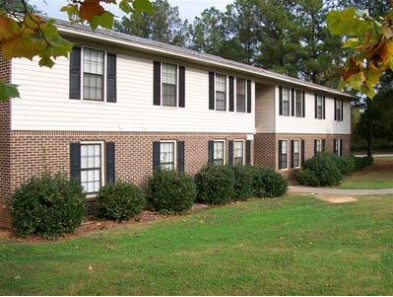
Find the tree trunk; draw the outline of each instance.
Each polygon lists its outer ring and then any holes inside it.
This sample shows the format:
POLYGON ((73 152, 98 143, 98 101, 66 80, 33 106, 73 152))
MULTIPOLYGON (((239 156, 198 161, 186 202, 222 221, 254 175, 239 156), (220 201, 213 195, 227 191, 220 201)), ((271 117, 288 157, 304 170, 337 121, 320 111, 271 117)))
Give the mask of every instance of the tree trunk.
POLYGON ((370 122, 369 126, 367 138, 367 155, 368 157, 372 157, 373 155, 373 124, 371 123, 370 122))

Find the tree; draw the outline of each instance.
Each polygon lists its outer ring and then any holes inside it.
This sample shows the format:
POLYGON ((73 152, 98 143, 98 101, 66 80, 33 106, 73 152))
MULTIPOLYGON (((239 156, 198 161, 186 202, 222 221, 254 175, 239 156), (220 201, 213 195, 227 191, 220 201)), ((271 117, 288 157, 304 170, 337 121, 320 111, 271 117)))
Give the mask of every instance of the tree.
MULTIPOLYGON (((1 53, 4 59, 8 60, 13 58, 20 57, 31 59, 35 56, 39 56, 39 65, 49 67, 53 66, 57 57, 63 56, 67 57, 72 48, 72 44, 61 37, 56 27, 55 21, 38 15, 32 6, 28 4, 28 0, 19 0, 15 1, 5 0, 0 1, 0 37, 1 53)), ((60 9, 68 14, 69 20, 75 23, 88 23, 93 30, 100 26, 107 28, 113 28, 114 16, 102 6, 101 2, 105 2, 113 5, 117 5, 124 12, 128 14, 139 14, 145 11, 151 13, 152 9, 151 4, 148 0, 81 0, 77 1, 71 0, 65 0, 65 5, 60 9)), ((17 86, 5 83, 0 81, 0 100, 6 100, 11 97, 19 97, 17 86)))
POLYGON ((121 21, 115 21, 114 26, 114 30, 124 33, 162 42, 179 46, 184 46, 186 41, 186 32, 188 24, 187 21, 183 22, 179 15, 179 10, 177 6, 173 7, 169 4, 167 0, 156 0, 152 2, 152 7, 154 12, 152 14, 144 13, 136 15, 136 14, 123 17, 121 21))

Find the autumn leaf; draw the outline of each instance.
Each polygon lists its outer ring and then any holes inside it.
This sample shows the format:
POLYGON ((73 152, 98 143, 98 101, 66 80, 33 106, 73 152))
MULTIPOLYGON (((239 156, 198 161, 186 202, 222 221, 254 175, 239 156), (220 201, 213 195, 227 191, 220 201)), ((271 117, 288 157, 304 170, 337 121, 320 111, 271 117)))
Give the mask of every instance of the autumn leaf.
POLYGON ((87 21, 91 21, 94 17, 103 15, 106 11, 105 10, 101 5, 100 2, 102 1, 98 0, 86 0, 82 2, 81 1, 80 7, 79 14, 81 18, 87 20, 87 21))

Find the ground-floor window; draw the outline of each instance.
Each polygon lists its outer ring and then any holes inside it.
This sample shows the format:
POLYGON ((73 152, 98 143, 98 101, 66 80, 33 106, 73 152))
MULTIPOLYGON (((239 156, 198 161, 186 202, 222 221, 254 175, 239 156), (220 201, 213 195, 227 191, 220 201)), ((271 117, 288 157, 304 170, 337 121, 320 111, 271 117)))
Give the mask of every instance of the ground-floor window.
POLYGON ((333 146, 333 153, 338 156, 342 156, 342 149, 343 143, 342 139, 334 139, 333 146))
POLYGON ((174 170, 175 168, 175 142, 173 141, 167 142, 160 142, 160 167, 161 169, 170 170, 174 170))
POLYGON ((81 144, 81 184, 84 188, 87 193, 93 193, 98 192, 102 184, 102 144, 95 144, 81 144))
POLYGON ((314 142, 314 156, 321 152, 322 152, 323 148, 322 149, 322 145, 323 147, 322 142, 323 144, 322 139, 315 139, 314 142))
POLYGON ((292 148, 291 147, 292 154, 291 158, 292 162, 292 168, 296 168, 300 167, 300 140, 292 140, 291 144, 292 148))
POLYGON ((234 141, 234 165, 244 165, 244 141, 240 140, 241 141, 234 141))
POLYGON ((218 165, 224 165, 224 160, 225 150, 224 152, 225 145, 225 141, 214 141, 213 154, 213 164, 218 165))
POLYGON ((280 140, 279 143, 279 149, 278 153, 279 157, 279 169, 287 169, 288 167, 288 140, 280 140))

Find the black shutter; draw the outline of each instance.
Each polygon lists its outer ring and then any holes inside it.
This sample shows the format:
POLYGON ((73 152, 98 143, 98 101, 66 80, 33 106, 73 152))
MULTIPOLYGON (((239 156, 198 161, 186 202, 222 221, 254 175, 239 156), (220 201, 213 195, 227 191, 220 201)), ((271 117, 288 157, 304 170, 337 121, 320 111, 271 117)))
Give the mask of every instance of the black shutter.
POLYGON ((294 116, 295 116, 295 90, 293 89, 291 89, 291 115, 294 116))
POLYGON ((115 143, 113 142, 107 142, 106 145, 106 184, 110 184, 115 182, 115 143))
POLYGON ((282 105, 283 95, 282 88, 280 85, 279 90, 279 115, 283 115, 283 103, 282 105))
POLYGON ((340 156, 343 156, 343 139, 338 140, 340 141, 340 156))
POLYGON ((213 164, 214 160, 214 141, 209 141, 208 144, 208 163, 213 164))
POLYGON ((341 101, 341 121, 345 120, 344 119, 343 114, 344 116, 344 114, 343 110, 344 112, 343 107, 344 109, 343 98, 341 101))
POLYGON ((183 66, 179 66, 179 107, 184 108, 185 106, 185 67, 183 66))
POLYGON ((79 47, 74 47, 70 55, 70 72, 69 99, 73 99, 80 100, 81 98, 81 48, 79 47))
POLYGON ((75 178, 76 179, 80 182, 81 164, 81 144, 79 143, 71 143, 70 146, 70 174, 71 178, 75 178))
POLYGON ((278 167, 280 169, 282 169, 283 165, 282 167, 282 153, 281 155, 282 149, 282 142, 280 139, 279 143, 278 160, 278 164, 279 162, 278 167))
POLYGON ((338 154, 338 151, 336 149, 337 145, 337 141, 335 138, 333 141, 333 154, 338 154))
POLYGON ((117 99, 116 80, 116 55, 114 54, 108 53, 107 56, 107 102, 115 103, 117 99))
POLYGON ((325 149, 326 144, 326 140, 324 138, 322 141, 322 151, 326 150, 325 149))
POLYGON ((177 142, 177 165, 178 171, 183 173, 185 170, 185 143, 184 141, 181 141, 177 142))
POLYGON ((247 80, 247 113, 251 113, 252 111, 252 87, 251 80, 247 80))
POLYGON ((323 96, 323 106, 322 104, 323 108, 323 119, 325 119, 326 112, 325 105, 325 96, 323 96))
POLYGON ((231 76, 229 78, 229 111, 232 112, 234 111, 234 78, 235 77, 231 76))
POLYGON ((302 168, 305 162, 305 140, 303 140, 305 139, 301 140, 301 166, 302 168))
POLYGON ((160 142, 153 142, 153 171, 160 169, 160 142))
POLYGON ((214 72, 209 72, 209 108, 210 110, 214 110, 215 104, 215 91, 214 93, 215 87, 215 76, 214 72))
MULTIPOLYGON (((317 152, 317 145, 318 141, 316 138, 314 141, 314 156, 316 156, 317 152)), ((322 143, 321 144, 322 146, 322 143)))
POLYGON ((291 140, 291 168, 294 168, 294 140, 291 140))
POLYGON ((234 142, 232 141, 228 141, 228 164, 232 165, 234 160, 234 142))
POLYGON ((303 90, 302 95, 302 110, 303 108, 302 113, 302 117, 305 117, 306 116, 305 111, 305 93, 303 90))
POLYGON ((153 102, 154 105, 161 105, 161 63, 158 61, 154 61, 154 65, 153 84, 154 84, 153 91, 154 95, 153 102))
POLYGON ((319 118, 318 117, 318 113, 317 102, 318 101, 317 98, 317 94, 315 94, 315 101, 314 99, 315 103, 315 119, 319 118))
POLYGON ((247 140, 246 143, 246 165, 252 164, 251 163, 251 140, 247 140))
POLYGON ((334 120, 337 121, 337 100, 338 99, 334 98, 334 120))

